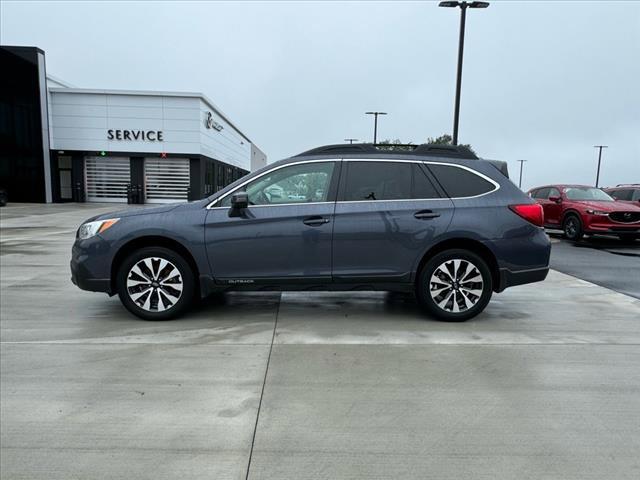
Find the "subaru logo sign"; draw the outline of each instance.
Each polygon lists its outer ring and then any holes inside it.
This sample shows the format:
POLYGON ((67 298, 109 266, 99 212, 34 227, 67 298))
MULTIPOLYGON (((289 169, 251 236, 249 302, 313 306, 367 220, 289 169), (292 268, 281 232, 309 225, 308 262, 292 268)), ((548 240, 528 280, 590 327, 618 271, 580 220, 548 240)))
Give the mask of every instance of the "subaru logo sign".
POLYGON ((207 129, 213 129, 217 131, 221 131, 224 127, 213 119, 213 116, 211 112, 207 112, 207 116, 205 121, 205 125, 207 129))

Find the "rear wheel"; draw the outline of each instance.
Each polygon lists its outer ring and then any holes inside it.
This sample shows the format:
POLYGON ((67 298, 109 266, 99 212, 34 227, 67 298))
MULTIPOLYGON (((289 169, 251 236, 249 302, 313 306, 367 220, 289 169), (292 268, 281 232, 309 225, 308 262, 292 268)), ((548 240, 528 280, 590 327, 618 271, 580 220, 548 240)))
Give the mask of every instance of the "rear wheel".
POLYGON ((120 267, 117 278, 117 288, 120 299, 123 304, 131 313, 145 320, 166 320, 174 318, 183 313, 190 304, 194 294, 194 275, 186 260, 174 251, 161 247, 145 247, 128 256, 120 267))
POLYGON ((424 309, 430 314, 441 320, 454 322, 467 320, 481 313, 487 305, 492 295, 492 279, 490 270, 487 264, 481 257, 470 251, 461 249, 454 249, 444 251, 436 255, 425 264, 419 276, 417 284, 417 298, 424 309))
POLYGON ((581 239, 584 235, 582 224, 581 220, 575 214, 569 214, 565 219, 563 223, 563 228, 564 234, 566 238, 573 241, 577 241, 581 239))

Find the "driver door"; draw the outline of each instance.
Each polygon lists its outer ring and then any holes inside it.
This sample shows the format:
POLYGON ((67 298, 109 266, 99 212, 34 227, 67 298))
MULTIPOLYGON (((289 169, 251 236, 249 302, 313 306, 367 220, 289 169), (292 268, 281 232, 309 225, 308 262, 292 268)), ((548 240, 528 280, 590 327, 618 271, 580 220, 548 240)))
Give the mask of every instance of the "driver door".
POLYGON ((552 197, 556 197, 560 199, 560 203, 562 201, 562 197, 560 192, 556 187, 551 187, 548 192, 547 197, 543 206, 545 223, 552 225, 559 225, 561 221, 562 215, 562 204, 557 202, 550 199, 552 197))
POLYGON ((295 282, 302 278, 320 283, 331 282, 331 246, 336 192, 341 160, 323 160, 304 162, 276 167, 247 182, 225 196, 208 211, 205 222, 205 241, 208 258, 216 282, 231 284, 281 284, 295 282), (249 207, 230 217, 230 200, 233 193, 246 190, 249 200, 249 207))

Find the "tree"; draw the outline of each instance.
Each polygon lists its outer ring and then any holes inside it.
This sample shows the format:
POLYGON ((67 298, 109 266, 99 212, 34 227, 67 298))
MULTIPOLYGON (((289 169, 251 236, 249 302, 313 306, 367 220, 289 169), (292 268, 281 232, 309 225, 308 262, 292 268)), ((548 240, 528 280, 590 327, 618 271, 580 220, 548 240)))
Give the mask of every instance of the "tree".
MULTIPOLYGON (((382 150, 397 151, 411 151, 416 145, 411 142, 404 142, 399 139, 391 140, 386 139, 378 144, 378 148, 382 150)), ((452 145, 452 137, 448 134, 444 134, 437 137, 428 137, 425 143, 431 145, 452 145)), ((469 144, 461 144, 459 145, 467 148, 475 154, 475 152, 469 144)))
POLYGON ((416 146, 410 142, 408 144, 403 142, 399 139, 390 140, 388 139, 382 141, 377 144, 377 148, 381 150, 394 151, 411 151, 416 146))
MULTIPOLYGON (((430 137, 427 139, 426 144, 452 145, 452 136, 448 134, 444 134, 436 138, 430 137)), ((465 147, 469 149, 473 154, 477 153, 473 149, 470 144, 459 144, 459 146, 465 147)))

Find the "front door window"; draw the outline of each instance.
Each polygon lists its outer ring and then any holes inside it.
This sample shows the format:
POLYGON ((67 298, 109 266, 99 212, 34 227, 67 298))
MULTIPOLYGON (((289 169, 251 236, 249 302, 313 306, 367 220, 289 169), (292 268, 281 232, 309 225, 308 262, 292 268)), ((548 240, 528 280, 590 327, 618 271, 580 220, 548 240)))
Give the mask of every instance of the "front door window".
MULTIPOLYGON (((274 170, 240 188, 248 193, 250 205, 303 204, 308 203, 326 202, 328 198, 328 193, 335 162, 315 162, 288 166, 274 170)), ((230 206, 230 194, 221 202, 221 206, 230 206)))

